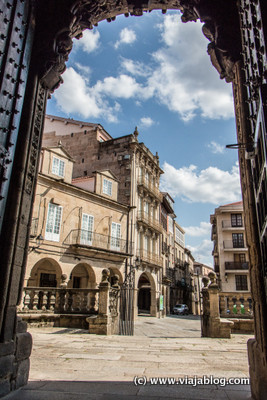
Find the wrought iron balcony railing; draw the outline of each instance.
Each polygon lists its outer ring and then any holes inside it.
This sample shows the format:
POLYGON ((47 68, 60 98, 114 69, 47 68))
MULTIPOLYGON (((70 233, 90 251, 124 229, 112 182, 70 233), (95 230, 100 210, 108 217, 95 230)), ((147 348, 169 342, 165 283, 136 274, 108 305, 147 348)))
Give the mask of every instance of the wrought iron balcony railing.
POLYGON ((64 244, 75 246, 82 246, 99 249, 128 254, 132 254, 132 243, 128 241, 127 245, 127 241, 116 237, 101 234, 81 229, 77 229, 71 231, 65 240, 64 244))
POLYGON ((244 228, 243 222, 241 222, 235 223, 230 220, 223 220, 222 223, 222 228, 234 228, 238 229, 240 228, 244 228))
POLYGON ((162 233, 162 227, 159 221, 154 217, 150 215, 146 212, 144 210, 140 210, 137 214, 137 220, 142 222, 146 224, 151 227, 158 232, 162 233))
POLYGON ((140 257, 141 261, 142 261, 155 265, 162 267, 162 257, 153 253, 143 249, 142 250, 138 249, 140 250, 137 250, 137 256, 140 257))
POLYGON ((162 196, 160 191, 157 186, 154 185, 152 180, 145 179, 147 178, 141 174, 138 178, 138 182, 137 180, 138 185, 140 185, 144 187, 151 193, 160 200, 161 200, 162 196))
POLYGON ((223 244, 224 249, 231 249, 242 248, 246 248, 244 240, 236 240, 238 241, 232 240, 227 240, 229 241, 224 241, 223 244))
POLYGON ((176 267, 180 268, 184 270, 186 266, 185 262, 182 260, 178 258, 175 258, 175 263, 176 267))
POLYGON ((248 270, 249 268, 249 263, 247 262, 225 262, 225 270, 248 270))
POLYGON ((172 268, 167 267, 166 270, 166 277, 173 282, 175 281, 175 270, 172 268))

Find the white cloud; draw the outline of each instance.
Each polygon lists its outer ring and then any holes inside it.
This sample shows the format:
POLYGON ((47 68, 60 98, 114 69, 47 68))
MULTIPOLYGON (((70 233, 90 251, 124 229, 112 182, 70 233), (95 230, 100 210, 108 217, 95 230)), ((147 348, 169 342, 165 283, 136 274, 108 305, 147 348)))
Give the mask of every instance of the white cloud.
POLYGON ((115 102, 111 107, 101 95, 90 86, 89 78, 85 78, 73 68, 68 68, 63 75, 64 83, 54 94, 58 106, 68 114, 76 113, 86 118, 98 118, 103 115, 109 122, 117 122, 117 113, 119 112, 120 108, 119 104, 115 102))
POLYGON ((143 127, 148 128, 155 124, 155 122, 149 117, 144 117, 140 119, 140 125, 143 127))
POLYGON ((220 144, 214 141, 211 141, 207 146, 211 151, 212 153, 217 154, 222 154, 224 152, 225 148, 225 146, 224 145, 220 145, 220 144))
POLYGON ((107 77, 102 81, 97 82, 94 88, 97 93, 102 93, 106 96, 110 96, 111 97, 128 99, 138 95, 142 91, 142 87, 137 83, 135 79, 127 75, 123 74, 116 77, 118 78, 112 77, 107 77))
POLYGON ((91 73, 91 68, 88 66, 83 65, 77 62, 76 61, 75 66, 81 74, 82 76, 83 74, 84 78, 88 78, 91 73))
POLYGON ((77 41, 74 42, 74 49, 81 48, 84 52, 89 53, 90 53, 96 50, 100 45, 100 35, 99 31, 95 30, 85 30, 83 33, 83 37, 77 41))
POLYGON ((165 17, 163 23, 159 25, 164 46, 153 54, 154 60, 156 67, 148 82, 150 89, 161 103, 165 105, 172 111, 178 113, 184 121, 190 121, 199 111, 202 117, 212 119, 233 117, 233 105, 231 85, 220 80, 217 72, 211 65, 206 49, 208 43, 201 31, 201 23, 194 23, 184 24, 180 22, 178 14, 173 14, 165 17))
POLYGON ((194 245, 186 245, 192 253, 193 257, 198 261, 211 266, 213 265, 212 256, 213 243, 210 238, 211 230, 211 224, 208 222, 202 221, 199 226, 193 226, 183 227, 186 233, 186 237, 197 238, 199 239, 192 239, 198 242, 194 245))
POLYGON ((203 263, 209 266, 213 267, 212 253, 213 245, 212 241, 207 239, 203 239, 198 245, 193 246, 187 245, 187 247, 191 252, 196 261, 203 263))
POLYGON ((237 164, 232 167, 231 171, 225 171, 215 167, 211 167, 198 171, 196 166, 192 165, 178 169, 165 162, 163 166, 164 173, 162 178, 161 187, 161 191, 167 191, 173 197, 181 198, 184 201, 191 202, 210 203, 218 205, 223 203, 239 201, 241 197, 239 171, 238 165, 237 164))
POLYGON ((202 221, 199 226, 193 226, 183 227, 186 233, 186 235, 193 237, 197 237, 205 235, 209 235, 211 231, 211 224, 207 222, 202 221))
POLYGON ((151 74, 151 68, 143 63, 129 59, 122 58, 121 67, 127 72, 135 76, 140 76, 145 77, 151 74))
MULTIPOLYGON (((200 23, 182 24, 178 13, 166 16, 163 23, 158 26, 161 31, 162 43, 161 47, 152 55, 151 62, 145 64, 141 62, 122 58, 119 73, 114 76, 107 76, 98 81, 94 85, 90 84, 90 69, 78 63, 75 64, 75 68, 68 68, 64 75, 65 84, 57 90, 55 96, 61 109, 66 112, 77 112, 87 118, 101 116, 109 121, 117 121, 120 108, 119 99, 134 99, 137 106, 142 105, 144 101, 152 98, 172 111, 179 114, 180 118, 185 121, 189 121, 200 113, 203 118, 228 118, 233 116, 233 108, 231 86, 220 80, 217 72, 212 66, 206 51, 207 42, 202 33, 200 23), (75 79, 71 82, 70 75, 75 79)), ((98 31, 86 30, 83 38, 76 42, 75 47, 79 47, 85 51, 91 52, 97 49, 100 43, 100 35, 98 31)), ((132 29, 124 28, 120 33, 120 40, 116 43, 117 48, 121 43, 133 43, 136 39, 136 34, 132 29)), ((211 150, 215 151, 215 144, 211 150)), ((217 143, 217 152, 219 148, 217 143)))
POLYGON ((116 49, 122 44, 131 44, 135 42, 136 40, 136 36, 135 32, 131 29, 127 28, 125 28, 120 32, 120 36, 118 41, 116 41, 114 45, 115 49, 116 49))

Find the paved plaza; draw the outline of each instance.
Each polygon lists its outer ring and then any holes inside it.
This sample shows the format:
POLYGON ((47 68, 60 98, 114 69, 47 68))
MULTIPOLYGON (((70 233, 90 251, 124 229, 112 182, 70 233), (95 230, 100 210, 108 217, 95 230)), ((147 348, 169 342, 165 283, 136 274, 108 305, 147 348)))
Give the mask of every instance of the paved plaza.
POLYGON ((135 333, 134 337, 120 336, 105 336, 89 335, 86 331, 61 328, 30 328, 34 343, 31 359, 31 368, 29 385, 17 392, 6 396, 4 400, 91 400, 95 399, 108 400, 148 399, 155 400, 171 399, 188 400, 192 399, 201 400, 215 399, 226 400, 246 400, 251 398, 249 385, 224 385, 223 379, 249 377, 248 368, 246 342, 252 335, 232 335, 232 339, 219 339, 201 338, 199 317, 189 316, 174 316, 161 319, 149 317, 139 317, 135 325, 135 333), (178 378, 187 379, 194 377, 211 376, 221 378, 220 382, 204 385, 181 384, 178 378), (151 384, 149 378, 167 377, 176 379, 175 384, 151 384))

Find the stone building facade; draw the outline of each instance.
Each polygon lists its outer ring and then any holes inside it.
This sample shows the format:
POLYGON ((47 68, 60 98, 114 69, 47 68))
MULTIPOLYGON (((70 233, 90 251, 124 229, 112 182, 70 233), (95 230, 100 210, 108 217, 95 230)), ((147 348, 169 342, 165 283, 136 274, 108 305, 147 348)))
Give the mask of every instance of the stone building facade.
POLYGON ((162 281, 163 266, 160 245, 160 240, 162 229, 159 218, 160 214, 160 204, 162 197, 159 188, 160 176, 163 172, 159 166, 159 155, 153 155, 143 143, 139 143, 137 128, 133 134, 113 139, 99 124, 88 124, 70 119, 65 119, 53 116, 46 116, 43 142, 44 146, 53 146, 60 142, 74 160, 73 172, 74 182, 81 184, 85 180, 89 181, 90 177, 97 171, 107 169, 118 178, 118 201, 128 207, 129 213, 129 229, 128 236, 133 244, 133 256, 129 258, 129 265, 135 269, 135 287, 134 314, 141 313, 147 313, 153 316, 161 316, 165 313, 160 307, 160 298, 163 294, 162 281))
POLYGON ((194 285, 193 284, 193 265, 194 259, 190 251, 185 246, 185 232, 175 220, 176 216, 173 209, 174 205, 174 201, 168 193, 163 193, 163 199, 161 205, 161 222, 163 230, 162 233, 162 242, 163 272, 163 282, 165 286, 166 308, 166 313, 171 314, 174 306, 177 304, 187 304, 190 313, 196 314, 195 313, 193 298, 194 285))
POLYGON ((137 128, 133 134, 113 139, 102 126, 48 115, 45 122, 43 144, 51 146, 61 142, 74 159, 73 172, 73 183, 86 189, 92 188, 92 182, 95 171, 100 171, 105 168, 112 172, 117 179, 118 193, 118 201, 126 205, 129 209, 129 237, 133 243, 133 255, 129 259, 129 264, 135 269, 135 289, 134 314, 141 313, 147 313, 154 316, 163 316, 171 312, 174 304, 186 302, 191 313, 192 309, 192 286, 190 278, 193 274, 193 266, 185 259, 189 257, 185 249, 184 232, 174 219, 175 215, 173 210, 174 200, 166 193, 161 193, 159 189, 160 176, 163 172, 159 166, 159 158, 156 153, 155 157, 143 143, 139 143, 137 128), (172 285, 165 283, 168 276, 172 276, 172 285))
POLYGON ((63 280, 67 287, 77 289, 90 288, 94 289, 101 282, 102 270, 106 267, 110 272, 110 280, 117 273, 121 284, 123 280, 126 260, 131 253, 131 244, 127 242, 128 216, 129 208, 117 201, 118 180, 110 171, 106 170, 95 172, 93 177, 86 179, 72 179, 72 174, 74 161, 61 145, 57 147, 47 147, 42 149, 33 213, 28 260, 24 286, 36 288, 49 287, 60 287, 63 280))
POLYGON ((230 204, 224 205, 216 208, 214 214, 210 216, 210 221, 212 225, 212 230, 211 237, 214 243, 213 255, 214 259, 215 272, 217 273, 220 291, 220 315, 249 314, 252 310, 252 303, 250 287, 248 248, 244 223, 244 213, 242 201, 230 204))

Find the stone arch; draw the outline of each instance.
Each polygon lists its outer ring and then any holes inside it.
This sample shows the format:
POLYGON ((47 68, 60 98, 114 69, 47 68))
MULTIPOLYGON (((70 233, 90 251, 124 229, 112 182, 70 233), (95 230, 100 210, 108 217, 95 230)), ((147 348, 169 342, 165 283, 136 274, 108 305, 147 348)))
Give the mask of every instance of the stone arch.
POLYGON ((48 286, 49 287, 59 287, 61 282, 62 270, 58 262, 51 258, 43 258, 36 263, 31 270, 30 276, 27 283, 27 286, 42 287, 48 286))
MULTIPOLYGON (((65 68, 65 63, 72 46, 72 38, 79 37, 84 29, 91 28, 99 21, 105 19, 110 23, 119 14, 140 16, 143 12, 162 8, 164 13, 167 9, 179 9, 183 12, 182 20, 185 22, 199 19, 205 23, 203 32, 211 41, 208 51, 213 64, 219 72, 221 77, 231 81, 234 70, 235 78, 234 89, 238 137, 240 159, 241 174, 250 256, 252 262, 251 275, 253 279, 252 291, 253 291, 256 339, 249 342, 253 393, 255 398, 264 398, 267 386, 266 351, 267 334, 266 325, 266 293, 264 283, 266 279, 265 261, 260 250, 260 237, 257 225, 253 183, 254 179, 251 173, 251 166, 247 157, 253 149, 253 141, 258 111, 262 109, 259 97, 266 101, 266 94, 263 90, 266 84, 266 69, 262 62, 266 57, 266 45, 253 50, 249 42, 243 42, 244 63, 253 71, 258 70, 254 80, 243 73, 240 49, 241 36, 252 38, 256 31, 255 38, 263 40, 266 44, 266 36, 263 31, 266 27, 266 6, 263 0, 235 2, 196 0, 144 0, 112 0, 106 1, 76 0, 65 2, 50 0, 36 2, 35 7, 28 7, 32 3, 27 0, 22 2, 26 4, 24 19, 14 21, 19 24, 29 25, 27 43, 35 42, 31 58, 31 45, 26 47, 24 69, 29 70, 28 81, 27 74, 18 87, 18 81, 14 80, 18 89, 22 88, 21 93, 26 93, 17 108, 17 95, 10 94, 12 112, 3 119, 3 132, 15 131, 13 139, 4 141, 4 170, 9 172, 1 182, 1 231, 0 250, 3 266, 0 299, 3 306, 0 312, 1 335, 11 342, 16 334, 15 327, 13 333, 9 326, 17 327, 13 300, 19 294, 24 272, 29 233, 28 230, 31 214, 29 205, 34 195, 34 185, 37 168, 46 98, 62 81, 61 75, 65 68), (240 30, 237 12, 238 6, 242 25, 240 30), (21 150, 13 157, 15 147, 21 150), (14 119, 15 110, 19 115, 14 119), (236 46, 237 56, 232 46, 236 46), (247 100, 251 109, 248 112, 247 100), (18 123, 13 126, 15 119, 18 123), (9 294, 10 286, 13 291, 9 294), (262 12, 262 19, 258 18, 262 12), (262 53, 262 57, 255 52, 262 53), (36 27, 34 39, 34 26, 36 27), (248 86, 247 92, 244 85, 248 86)), ((21 70, 20 65, 13 63, 17 67, 21 70)), ((10 64, 10 57, 5 58, 10 64)), ((11 41, 7 34, 7 41, 11 41)))
MULTIPOLYGON (((50 27, 47 37, 45 47, 40 55, 43 60, 41 67, 41 81, 43 86, 53 92, 63 81, 61 75, 66 69, 65 64, 73 47, 73 38, 80 39, 84 30, 91 29, 103 20, 110 22, 115 21, 116 17, 123 14, 127 17, 132 16, 141 16, 146 12, 150 12, 154 10, 162 10, 163 15, 168 10, 179 10, 182 14, 181 19, 183 23, 200 20, 203 24, 203 33, 210 42, 208 46, 208 53, 214 67, 218 70, 221 79, 231 82, 234 78, 234 64, 241 59, 241 45, 239 15, 237 5, 233 2, 228 3, 226 8, 223 0, 219 0, 215 3, 209 2, 208 6, 204 0, 167 0, 163 2, 158 0, 142 2, 138 0, 126 1, 111 0, 107 2, 98 0, 93 2, 89 1, 76 1, 71 4, 61 4, 59 9, 54 10, 66 18, 61 18, 57 15, 52 14, 47 16, 46 24, 50 27)), ((40 25, 46 22, 42 13, 40 25)))
POLYGON ((69 277, 68 287, 73 288, 94 288, 96 284, 96 276, 94 270, 89 264, 85 263, 79 263, 73 268, 69 277))
POLYGON ((138 290, 137 301, 137 305, 138 313, 141 314, 149 314, 153 316, 156 316, 156 287, 155 282, 151 274, 147 272, 143 272, 140 276, 138 280, 138 284, 137 286, 138 290))

